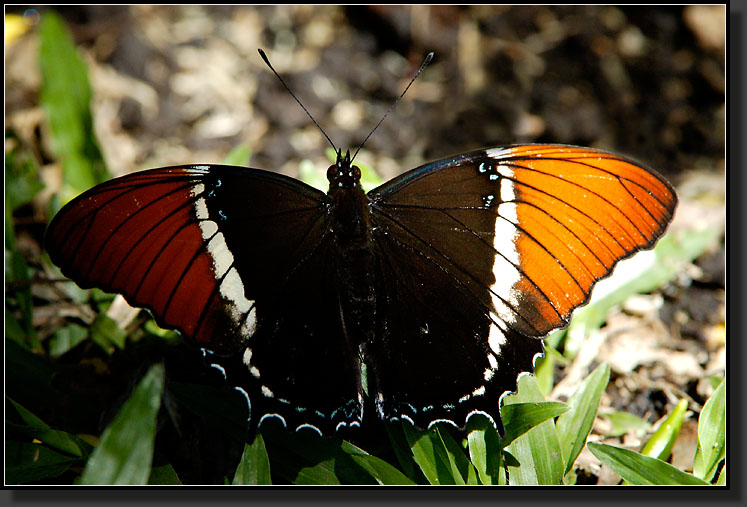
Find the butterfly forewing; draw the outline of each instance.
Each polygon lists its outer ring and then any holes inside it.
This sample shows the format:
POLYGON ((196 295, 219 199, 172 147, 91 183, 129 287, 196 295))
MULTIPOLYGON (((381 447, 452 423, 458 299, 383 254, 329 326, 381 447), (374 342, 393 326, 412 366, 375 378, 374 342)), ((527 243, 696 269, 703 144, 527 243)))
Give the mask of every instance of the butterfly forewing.
POLYGON ((107 182, 81 195, 64 208, 51 223, 45 240, 48 252, 61 271, 84 287, 94 286, 123 294, 131 304, 149 308, 161 326, 178 329, 193 343, 217 353, 237 357, 246 379, 244 390, 252 393, 258 406, 266 398, 266 411, 293 416, 301 408, 332 424, 331 413, 343 405, 349 408, 335 415, 336 421, 360 419, 351 407, 351 399, 357 407, 356 355, 350 356, 329 322, 336 318, 337 304, 329 284, 335 279, 325 268, 327 233, 326 195, 293 179, 258 170, 227 166, 195 166, 158 169, 136 173, 107 182))
POLYGON ((387 290, 390 306, 407 308, 405 315, 423 317, 418 323, 395 312, 387 312, 386 352, 395 357, 405 357, 419 366, 410 370, 426 373, 420 386, 406 368, 381 368, 381 399, 397 402, 383 405, 392 414, 403 413, 419 422, 430 420, 423 407, 463 427, 464 415, 475 409, 489 414, 498 425, 497 400, 506 391, 515 390, 517 374, 532 370, 534 356, 543 350, 538 338, 567 323, 573 309, 587 301, 594 282, 609 274, 617 261, 653 244, 670 222, 677 198, 671 186, 657 174, 626 159, 597 150, 555 145, 531 145, 479 151, 435 162, 409 172, 370 192, 377 242, 391 270, 396 273, 387 290))

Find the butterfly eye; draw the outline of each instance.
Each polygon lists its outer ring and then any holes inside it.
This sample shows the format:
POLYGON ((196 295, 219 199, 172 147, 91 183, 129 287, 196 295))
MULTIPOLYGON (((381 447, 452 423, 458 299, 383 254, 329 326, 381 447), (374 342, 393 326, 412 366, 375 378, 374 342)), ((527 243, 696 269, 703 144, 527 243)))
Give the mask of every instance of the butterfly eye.
POLYGON ((357 181, 360 180, 361 176, 361 171, 358 166, 352 166, 351 176, 357 181))
POLYGON ((327 171, 327 180, 331 182, 335 177, 337 173, 337 166, 335 165, 330 165, 327 171))

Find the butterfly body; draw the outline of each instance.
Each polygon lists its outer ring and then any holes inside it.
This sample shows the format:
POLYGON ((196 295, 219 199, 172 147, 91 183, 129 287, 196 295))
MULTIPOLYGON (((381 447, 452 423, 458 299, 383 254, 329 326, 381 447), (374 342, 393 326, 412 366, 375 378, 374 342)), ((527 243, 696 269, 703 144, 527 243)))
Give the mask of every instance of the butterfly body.
POLYGON ((597 150, 559 145, 521 145, 481 150, 440 160, 410 171, 365 194, 360 186, 360 172, 341 151, 327 173, 331 188, 326 194, 288 177, 256 169, 222 166, 173 167, 134 173, 100 185, 72 201, 51 222, 46 239, 47 250, 65 274, 84 287, 95 286, 124 295, 132 305, 149 308, 161 326, 177 329, 227 373, 228 381, 246 396, 250 411, 249 426, 255 428, 268 418, 278 418, 291 429, 310 427, 326 435, 344 427, 359 426, 365 417, 409 421, 423 429, 443 420, 462 428, 473 414, 486 414, 501 431, 500 397, 516 388, 517 375, 533 371, 534 361, 543 351, 542 336, 567 324, 573 309, 587 302, 594 283, 610 273, 619 260, 654 244, 671 219, 677 200, 671 185, 658 174, 625 158, 597 150))

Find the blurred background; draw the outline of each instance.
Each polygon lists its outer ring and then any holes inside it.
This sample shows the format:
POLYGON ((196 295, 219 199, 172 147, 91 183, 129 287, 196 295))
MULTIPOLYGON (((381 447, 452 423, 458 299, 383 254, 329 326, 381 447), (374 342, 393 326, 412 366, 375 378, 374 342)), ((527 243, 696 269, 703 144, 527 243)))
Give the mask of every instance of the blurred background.
MULTIPOLYGON (((612 378, 600 410, 625 409, 653 423, 668 412, 680 396, 688 399, 696 413, 713 388, 712 375, 723 375, 726 360, 724 232, 725 212, 725 130, 726 14, 724 6, 299 6, 160 6, 6 7, 5 61, 6 240, 6 335, 30 349, 71 365, 97 369, 70 382, 66 392, 75 391, 91 412, 87 431, 96 434, 101 410, 117 413, 117 397, 127 392, 114 373, 137 368, 148 354, 133 352, 122 369, 100 370, 109 356, 79 344, 87 335, 84 327, 71 334, 70 323, 94 321, 94 313, 71 288, 42 282, 59 275, 43 260, 42 239, 46 224, 60 204, 60 192, 77 173, 68 170, 78 130, 85 139, 77 149, 82 160, 98 160, 98 177, 78 182, 75 193, 90 187, 97 181, 136 170, 177 164, 220 163, 239 145, 251 152, 251 166, 298 177, 302 161, 311 161, 321 176, 329 165, 327 141, 257 55, 262 47, 279 73, 339 148, 355 150, 405 87, 429 51, 435 52, 434 60, 368 142, 356 159, 373 167, 384 180, 429 161, 478 148, 530 142, 556 142, 596 147, 629 156, 661 172, 676 185, 681 200, 671 232, 710 231, 708 243, 698 246, 659 293, 626 303, 620 316, 607 319, 606 340, 593 361, 611 363, 612 378), (56 45, 40 40, 39 25, 51 8, 61 16, 82 63, 80 69, 57 58, 56 45), (75 125, 54 120, 79 102, 89 103, 86 85, 65 88, 87 74, 90 85, 90 117, 75 125), (44 76, 67 75, 50 83, 44 76)), ((694 417, 682 428, 689 436, 673 458, 683 470, 692 464, 694 417)), ((45 416, 50 407, 27 385, 29 406, 45 416)), ((636 447, 635 437, 618 435, 630 449, 636 447)), ((80 415, 79 409, 68 409, 63 421, 80 415)), ((602 474, 597 483, 616 483, 602 474)), ((600 435, 610 435, 609 429, 594 427, 600 435)))
MULTIPOLYGON (((301 159, 309 158, 326 167, 322 157, 326 141, 261 60, 256 50, 260 47, 338 147, 355 149, 405 86, 428 52, 435 51, 434 61, 368 143, 362 160, 373 165, 385 179, 426 161, 481 147, 527 142, 556 142, 599 147, 629 155, 671 177, 695 168, 723 172, 725 104, 725 19, 723 6, 651 7, 573 6, 377 6, 265 6, 251 7, 149 6, 58 7, 90 67, 95 131, 111 174, 170 164, 217 162, 239 143, 250 147, 253 166, 293 174, 301 159)), ((30 112, 38 104, 39 74, 33 33, 15 40, 6 50, 6 127, 18 132, 23 142, 41 144, 40 156, 52 159, 30 112)))

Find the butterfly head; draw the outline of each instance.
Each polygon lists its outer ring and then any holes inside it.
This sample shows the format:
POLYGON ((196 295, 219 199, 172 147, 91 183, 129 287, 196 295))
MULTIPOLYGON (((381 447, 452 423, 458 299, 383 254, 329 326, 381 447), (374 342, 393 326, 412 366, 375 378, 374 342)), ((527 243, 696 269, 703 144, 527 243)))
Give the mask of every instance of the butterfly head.
POLYGON ((341 149, 337 149, 336 163, 328 168, 327 173, 327 178, 330 183, 330 191, 337 189, 346 189, 360 186, 361 170, 356 166, 352 165, 349 149, 343 157, 341 149))

